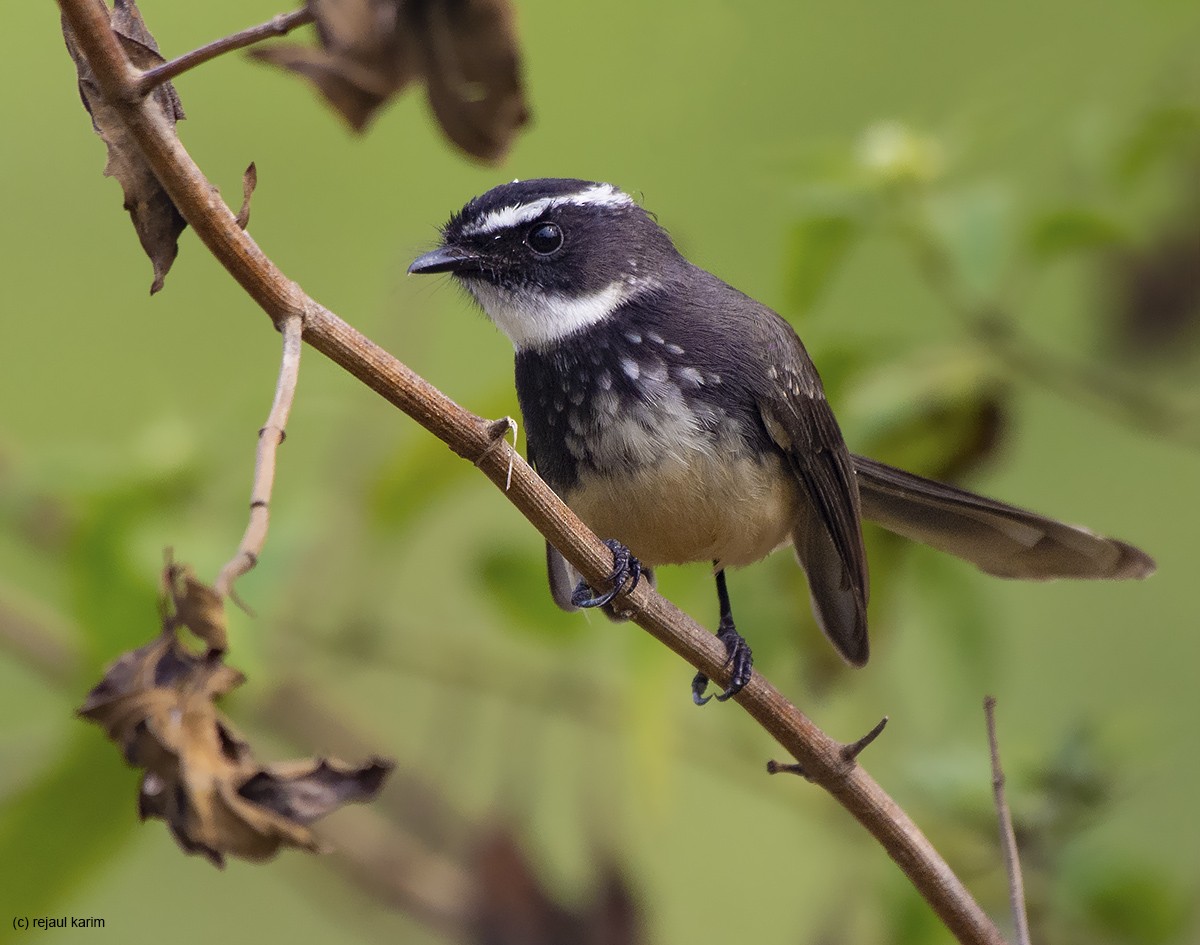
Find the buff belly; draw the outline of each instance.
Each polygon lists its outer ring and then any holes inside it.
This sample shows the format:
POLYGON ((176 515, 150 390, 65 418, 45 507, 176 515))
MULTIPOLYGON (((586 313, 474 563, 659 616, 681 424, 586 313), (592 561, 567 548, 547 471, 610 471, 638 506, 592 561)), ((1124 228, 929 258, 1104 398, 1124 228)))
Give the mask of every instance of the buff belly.
POLYGON ((626 545, 636 557, 648 566, 704 561, 714 561, 719 569, 753 563, 788 541, 798 516, 798 484, 779 456, 717 456, 710 452, 693 452, 685 462, 671 458, 615 475, 584 474, 563 499, 600 538, 613 538, 626 545))

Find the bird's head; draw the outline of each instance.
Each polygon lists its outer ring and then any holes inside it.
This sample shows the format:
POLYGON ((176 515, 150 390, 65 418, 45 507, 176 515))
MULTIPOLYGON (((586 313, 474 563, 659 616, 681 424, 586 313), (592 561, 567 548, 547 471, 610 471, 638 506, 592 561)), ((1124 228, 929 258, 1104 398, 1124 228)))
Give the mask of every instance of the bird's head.
POLYGON ((663 228, 627 194, 609 184, 572 179, 537 179, 501 185, 472 200, 442 228, 442 245, 416 259, 407 271, 419 274, 451 272, 518 349, 544 348, 609 317, 627 300, 660 286, 683 261, 663 228))

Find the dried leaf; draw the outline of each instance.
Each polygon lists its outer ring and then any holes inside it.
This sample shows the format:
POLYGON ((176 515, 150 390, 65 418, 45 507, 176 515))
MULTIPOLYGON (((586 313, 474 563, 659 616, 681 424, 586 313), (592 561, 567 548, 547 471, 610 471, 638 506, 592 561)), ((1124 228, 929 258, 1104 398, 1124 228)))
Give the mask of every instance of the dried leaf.
MULTIPOLYGON (((177 254, 177 238, 187 224, 157 179, 123 120, 119 110, 105 100, 89 64, 81 52, 65 19, 62 30, 68 51, 77 68, 79 89, 84 106, 92 118, 94 130, 106 143, 109 154, 103 174, 116 178, 123 188, 125 209, 129 212, 139 239, 153 266, 154 272, 151 295, 159 290, 177 254)), ((153 36, 149 33, 133 0, 116 0, 110 15, 113 30, 134 66, 145 69, 164 63, 153 36)), ((154 89, 151 99, 172 126, 185 117, 178 95, 169 82, 154 89)))
POLYGON ((247 168, 243 176, 243 201, 236 218, 236 222, 241 229, 246 230, 250 217, 250 205, 252 196, 257 185, 257 173, 256 166, 253 161, 247 168))
POLYGON ((1178 356, 1195 350, 1195 342, 1200 336, 1200 211, 1194 210, 1178 227, 1160 232, 1148 247, 1116 253, 1103 263, 1109 285, 1105 287, 1105 297, 1112 311, 1117 349, 1124 357, 1129 353, 1145 358, 1178 356))
POLYGON ((428 97, 433 110, 446 135, 463 150, 486 161, 496 162, 505 156, 517 131, 529 120, 521 83, 521 67, 515 27, 515 16, 509 0, 434 0, 413 4, 415 16, 420 16, 421 51, 424 55, 428 97))
POLYGON ((324 758, 311 761, 280 763, 262 769, 241 785, 237 792, 241 798, 274 815, 304 824, 312 823, 343 804, 371 799, 377 794, 393 765, 386 760, 373 758, 361 767, 349 767, 324 758))
POLYGON ((320 44, 318 48, 279 44, 253 50, 251 56, 297 73, 310 80, 355 131, 363 131, 381 105, 400 92, 416 77, 419 65, 414 46, 414 35, 406 20, 406 4, 401 0, 309 0, 307 6, 315 17, 320 44))
POLYGON ((168 561, 163 574, 163 580, 170 596, 173 607, 175 625, 187 626, 197 637, 207 643, 212 651, 222 652, 227 649, 227 635, 224 602, 220 594, 213 588, 197 580, 189 567, 168 561))
POLYGON ((419 77, 425 78, 430 105, 448 137, 466 152, 485 161, 498 161, 507 152, 517 131, 529 120, 522 87, 520 58, 510 0, 309 0, 308 7, 316 18, 319 48, 281 44, 252 51, 252 56, 307 77, 356 131, 363 131, 381 106, 419 77))
POLYGON ((539 881, 533 866, 524 855, 511 833, 498 829, 486 837, 477 857, 477 898, 470 941, 485 945, 635 945, 644 939, 639 911, 627 882, 613 866, 606 867, 589 901, 567 908, 557 902, 539 881))
POLYGON ((175 630, 185 621, 194 629, 204 625, 211 645, 210 590, 196 581, 186 567, 169 565, 167 587, 176 608, 164 614, 164 630, 155 640, 117 660, 87 697, 79 714, 103 727, 131 765, 145 769, 139 796, 140 817, 163 819, 182 848, 222 866, 227 855, 258 861, 273 857, 283 845, 316 851, 318 845, 308 825, 342 804, 374 798, 391 768, 391 763, 373 758, 357 769, 332 760, 313 759, 263 766, 257 763, 250 748, 215 707, 215 700, 244 682, 244 675, 223 663, 220 649, 194 655, 180 641, 175 630))

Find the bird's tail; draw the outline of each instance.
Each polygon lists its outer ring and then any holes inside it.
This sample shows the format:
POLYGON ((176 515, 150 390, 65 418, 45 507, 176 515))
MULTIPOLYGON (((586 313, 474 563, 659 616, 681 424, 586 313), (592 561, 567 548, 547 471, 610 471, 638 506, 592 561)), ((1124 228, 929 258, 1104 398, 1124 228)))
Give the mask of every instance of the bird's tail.
POLYGON ((852 456, 860 493, 862 516, 891 531, 970 561, 987 573, 1001 577, 1034 580, 1066 579, 1122 579, 1146 577, 1156 569, 1154 560, 1132 545, 1096 534, 1088 529, 1061 522, 859 456, 852 456))

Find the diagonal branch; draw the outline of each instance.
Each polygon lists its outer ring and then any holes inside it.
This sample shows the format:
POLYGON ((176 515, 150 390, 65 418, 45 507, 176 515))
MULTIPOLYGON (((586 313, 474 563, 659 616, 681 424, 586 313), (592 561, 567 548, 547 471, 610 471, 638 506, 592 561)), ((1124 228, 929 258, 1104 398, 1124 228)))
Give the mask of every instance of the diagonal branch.
MULTIPOLYGON (((506 442, 497 446, 495 425, 467 411, 306 294, 285 276, 246 234, 158 111, 145 105, 137 93, 140 77, 112 36, 104 6, 94 0, 58 0, 106 98, 117 108, 152 168, 185 219, 217 259, 277 325, 292 316, 302 319, 303 340, 403 411, 481 470, 549 541, 554 544, 590 584, 602 584, 612 571, 612 555, 506 442)), ((833 795, 883 846, 960 942, 1004 945, 998 930, 914 823, 861 767, 845 756, 844 745, 826 735, 757 672, 735 700, 801 765, 807 777, 833 795)), ((724 684, 728 677, 723 644, 644 583, 621 601, 636 623, 701 672, 724 684)), ((703 827, 717 837, 725 822, 716 817, 703 827)))

